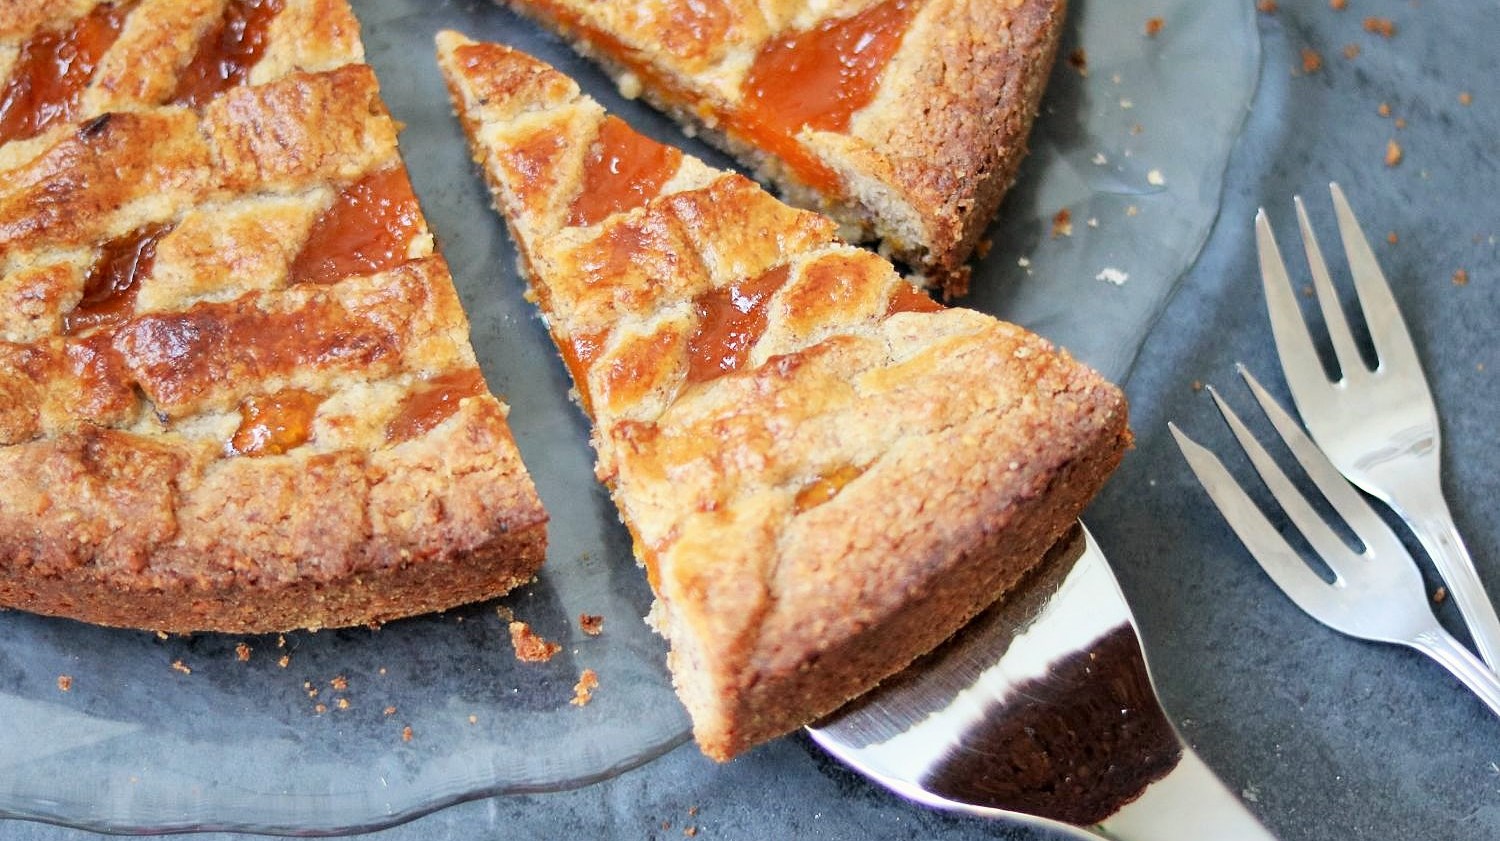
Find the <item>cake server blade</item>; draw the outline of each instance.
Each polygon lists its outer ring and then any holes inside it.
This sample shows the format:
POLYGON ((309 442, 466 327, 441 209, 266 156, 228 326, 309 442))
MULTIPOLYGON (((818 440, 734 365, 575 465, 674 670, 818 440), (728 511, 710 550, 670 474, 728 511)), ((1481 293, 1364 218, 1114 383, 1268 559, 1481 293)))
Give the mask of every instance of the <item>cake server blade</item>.
POLYGON ((1025 585, 979 616, 951 640, 880 686, 808 729, 812 739, 841 762, 900 795, 929 806, 1039 825, 1080 838, 1114 841, 1275 841, 1186 745, 1166 717, 1155 694, 1133 618, 1103 554, 1081 522, 1055 546, 1025 585))

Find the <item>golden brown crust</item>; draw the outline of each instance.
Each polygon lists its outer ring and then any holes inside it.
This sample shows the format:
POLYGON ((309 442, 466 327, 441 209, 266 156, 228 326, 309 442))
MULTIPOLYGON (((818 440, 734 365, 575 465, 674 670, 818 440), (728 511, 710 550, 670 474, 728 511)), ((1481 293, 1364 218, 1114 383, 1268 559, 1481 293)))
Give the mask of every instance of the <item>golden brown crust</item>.
MULTIPOLYGON (((132 7, 81 96, 76 117, 0 146, 0 302, 12 304, 0 321, 0 471, 15 479, 0 485, 0 605, 105 624, 166 630, 251 632, 371 623, 496 596, 532 577, 544 557, 546 518, 507 426, 505 406, 485 390, 447 264, 436 254, 414 197, 391 239, 312 275, 302 268, 306 249, 338 249, 339 235, 316 232, 338 222, 341 196, 362 189, 408 190, 392 122, 362 53, 353 16, 343 0, 285 0, 266 28, 266 50, 240 83, 188 107, 163 103, 228 4, 211 0, 143 0, 132 7), (129 271, 127 288, 100 282, 112 271, 129 271)), ((36 2, 0 5, 0 29, 22 43, 37 26, 64 28, 89 10, 36 2)), ((338 257, 319 250, 308 265, 338 257)))
POLYGON ((942 308, 911 289, 882 258, 833 240, 829 220, 781 205, 743 179, 685 157, 653 193, 591 225, 566 224, 564 212, 597 173, 604 111, 558 73, 520 53, 442 33, 438 56, 475 151, 528 265, 531 283, 592 417, 600 477, 609 484, 657 593, 656 625, 671 642, 671 670, 703 751, 721 760, 830 711, 932 647, 1019 579, 1072 522, 1117 462, 1129 440, 1120 391, 1029 332, 972 311, 942 308))
POLYGON ((821 183, 742 127, 745 74, 762 46, 776 36, 808 30, 822 22, 851 16, 881 0, 834 3, 815 11, 805 3, 755 4, 720 2, 646 4, 573 0, 507 0, 512 7, 562 33, 585 54, 600 61, 630 95, 640 95, 747 163, 764 179, 777 185, 789 201, 828 213, 842 223, 847 236, 879 240, 884 251, 937 283, 959 286, 967 275, 966 263, 1025 156, 1027 138, 1054 60, 1066 6, 1065 0, 926 0, 918 5, 900 45, 884 69, 875 99, 856 113, 846 131, 805 129, 796 139, 802 153, 837 175, 834 183, 821 183), (665 46, 668 34, 692 41, 691 48, 665 46))

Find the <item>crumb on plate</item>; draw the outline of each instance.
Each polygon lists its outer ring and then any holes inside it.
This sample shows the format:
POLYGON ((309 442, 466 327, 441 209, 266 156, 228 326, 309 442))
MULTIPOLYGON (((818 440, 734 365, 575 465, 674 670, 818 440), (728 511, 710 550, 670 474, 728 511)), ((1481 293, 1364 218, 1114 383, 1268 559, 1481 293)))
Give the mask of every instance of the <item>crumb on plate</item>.
POLYGON ((508 627, 516 659, 522 662, 535 663, 546 662, 562 649, 560 645, 549 641, 535 634, 527 623, 519 621, 511 621, 508 627))

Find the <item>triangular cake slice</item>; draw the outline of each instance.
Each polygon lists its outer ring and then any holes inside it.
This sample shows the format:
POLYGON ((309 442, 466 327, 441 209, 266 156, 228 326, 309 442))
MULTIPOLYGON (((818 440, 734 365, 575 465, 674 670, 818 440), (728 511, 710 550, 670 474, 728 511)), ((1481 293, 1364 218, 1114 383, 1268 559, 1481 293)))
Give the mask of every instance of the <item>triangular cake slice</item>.
POLYGON ((0 606, 112 625, 173 631, 267 631, 376 622, 494 596, 532 577, 544 555, 546 517, 508 429, 505 406, 487 392, 448 268, 437 254, 397 149, 397 130, 362 54, 357 23, 344 0, 140 0, 104 3, 21 0, 0 4, 0 474, 0 606))
POLYGON ((561 33, 584 54, 601 62, 628 98, 639 95, 736 156, 795 204, 827 212, 842 224, 846 238, 878 239, 887 253, 935 283, 960 291, 969 276, 965 265, 1016 174, 1055 56, 1065 8, 1065 0, 860 0, 756 2, 749 0, 506 0, 511 7, 561 33))
POLYGON ((670 667, 703 751, 721 760, 829 712, 929 650, 1018 581, 1071 524, 1117 463, 1129 439, 1121 392, 1032 333, 973 311, 943 308, 898 276, 883 258, 840 242, 829 218, 781 204, 746 178, 720 171, 633 132, 554 69, 517 51, 446 32, 438 36, 439 57, 467 133, 521 252, 523 268, 592 420, 600 479, 609 486, 657 595, 655 623, 671 644, 670 667))

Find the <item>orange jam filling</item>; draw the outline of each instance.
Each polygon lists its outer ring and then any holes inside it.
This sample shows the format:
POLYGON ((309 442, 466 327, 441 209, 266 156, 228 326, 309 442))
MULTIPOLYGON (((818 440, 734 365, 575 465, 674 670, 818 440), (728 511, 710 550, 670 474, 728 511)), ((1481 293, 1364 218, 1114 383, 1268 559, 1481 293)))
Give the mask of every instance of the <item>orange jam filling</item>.
POLYGON ((426 382, 422 388, 404 399, 395 417, 386 425, 386 436, 391 443, 398 443, 420 437, 446 420, 457 411, 462 400, 485 393, 485 382, 479 369, 464 369, 443 374, 426 382))
POLYGON ((313 418, 323 397, 300 389, 288 388, 269 395, 245 397, 240 406, 241 421, 227 448, 229 455, 258 456, 279 455, 305 443, 311 438, 313 418))
POLYGON ((942 305, 920 289, 910 284, 903 282, 897 284, 897 288, 889 300, 886 313, 887 317, 900 312, 935 312, 944 309, 942 305))
POLYGON ((106 243, 85 280, 82 298, 76 307, 63 316, 64 333, 75 334, 100 326, 111 326, 126 320, 133 312, 140 281, 152 271, 158 241, 173 228, 171 224, 161 223, 144 226, 106 243))
POLYGON ((688 343, 689 368, 686 379, 689 384, 710 380, 737 370, 742 367, 754 345, 764 331, 767 314, 766 307, 771 297, 787 280, 790 267, 785 265, 766 272, 759 277, 707 292, 695 299, 694 308, 699 321, 688 343))
POLYGON ((864 470, 850 465, 845 465, 820 475, 798 492, 794 500, 794 511, 799 514, 821 505, 833 499, 844 487, 862 474, 864 470))
POLYGON ((601 123, 600 132, 585 162, 582 190, 571 206, 568 225, 585 226, 596 224, 611 215, 641 206, 659 193, 663 185, 676 173, 683 156, 680 150, 659 143, 632 130, 623 120, 610 115, 601 123))
POLYGON ((22 46, 0 99, 0 143, 33 137, 55 122, 71 120, 75 115, 83 90, 93 75, 99 61, 119 35, 132 3, 105 3, 95 8, 68 28, 38 33, 22 46))
POLYGON ((589 411, 591 403, 588 393, 587 375, 602 349, 609 333, 607 328, 591 333, 578 333, 566 340, 558 339, 557 344, 561 351, 564 361, 577 389, 585 411, 589 411))
POLYGON ((290 282, 329 284, 348 276, 371 274, 393 268, 407 261, 409 245, 421 232, 420 208, 403 166, 398 165, 368 175, 344 188, 314 224, 304 245, 291 267, 290 282))
POLYGON ((847 132, 853 114, 873 101, 882 72, 900 44, 915 8, 915 0, 884 0, 853 15, 824 22, 811 29, 775 37, 761 48, 745 79, 742 109, 728 120, 731 130, 782 158, 796 174, 814 188, 834 191, 839 185, 838 178, 800 145, 795 137, 805 126, 819 131, 847 132))
POLYGON ((192 60, 182 72, 170 102, 194 108, 200 107, 227 89, 244 83, 250 71, 262 57, 267 47, 269 24, 284 6, 284 0, 230 0, 219 22, 204 35, 192 60))

